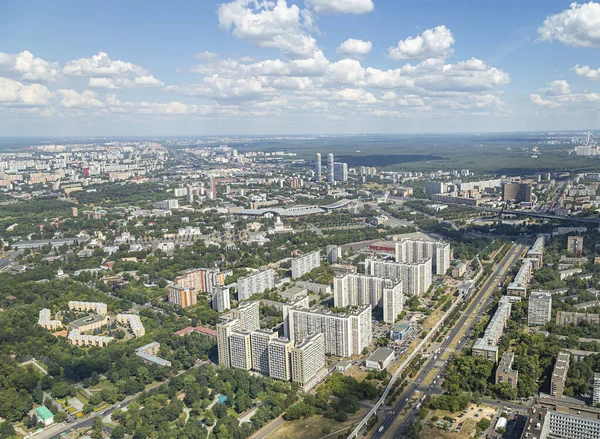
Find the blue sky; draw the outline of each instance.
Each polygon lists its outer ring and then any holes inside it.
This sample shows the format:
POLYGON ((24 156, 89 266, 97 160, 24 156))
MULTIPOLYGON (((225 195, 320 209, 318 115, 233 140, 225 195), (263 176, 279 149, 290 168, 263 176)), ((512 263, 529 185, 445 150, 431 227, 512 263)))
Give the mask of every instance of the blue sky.
POLYGON ((0 6, 0 134, 9 136, 50 135, 159 135, 414 132, 542 130, 598 128, 600 64, 600 3, 592 2, 571 5, 569 1, 541 0, 491 2, 424 0, 418 2, 397 0, 300 0, 258 1, 242 0, 57 2, 4 0, 0 6))

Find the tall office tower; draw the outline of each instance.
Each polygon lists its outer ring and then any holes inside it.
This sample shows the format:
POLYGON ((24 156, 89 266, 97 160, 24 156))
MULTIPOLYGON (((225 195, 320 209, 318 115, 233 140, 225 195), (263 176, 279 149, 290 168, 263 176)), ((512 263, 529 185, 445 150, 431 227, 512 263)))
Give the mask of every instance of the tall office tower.
POLYGON ((275 283, 274 279, 275 277, 275 273, 273 269, 268 269, 261 271, 255 272, 243 277, 240 277, 237 282, 238 296, 238 300, 248 300, 254 294, 263 292, 267 289, 273 288, 275 283))
POLYGON ((219 287, 213 290, 212 297, 212 308, 220 313, 225 311, 231 309, 230 300, 229 287, 219 287))
POLYGON ((299 383, 301 389, 308 391, 324 376, 325 364, 325 359, 324 336, 320 333, 315 333, 308 336, 299 344, 291 349, 291 361, 292 381, 299 383))
POLYGON ((231 333, 239 328, 239 321, 235 319, 224 321, 217 324, 217 339, 218 357, 219 365, 222 365, 226 367, 231 367, 229 340, 231 333))
POLYGON ((321 155, 322 154, 318 153, 316 155, 316 166, 315 170, 316 176, 316 181, 319 182, 321 181, 322 175, 322 164, 321 155))
POLYGON ((600 373, 595 373, 593 379, 593 404, 595 405, 600 404, 600 373))
POLYGON ((311 271, 315 268, 320 267, 321 263, 321 259, 320 250, 318 250, 292 259, 291 264, 292 278, 296 279, 303 276, 311 271))
POLYGON ((528 313, 528 326, 539 326, 544 325, 551 320, 552 296, 550 292, 535 291, 531 293, 529 298, 528 313))
POLYGON ((260 374, 269 376, 269 342, 277 337, 277 333, 276 332, 261 330, 251 331, 252 364, 252 369, 257 372, 262 373, 260 374))
POLYGON ((288 381, 291 379, 291 367, 290 362, 291 348, 293 347, 293 343, 288 338, 276 338, 269 341, 268 346, 268 356, 269 376, 273 378, 288 381))
POLYGON ((334 155, 330 153, 328 155, 328 182, 332 184, 335 183, 334 159, 334 155))
POLYGON ((211 175, 209 175, 209 185, 210 187, 209 198, 214 200, 217 196, 217 192, 216 183, 214 177, 211 175))
POLYGON ((241 330, 246 331, 252 331, 260 329, 260 322, 259 301, 254 301, 252 302, 247 302, 243 303, 236 308, 232 310, 232 314, 233 318, 239 320, 239 326, 241 330))
POLYGON ((335 181, 347 182, 348 180, 348 168, 347 163, 334 163, 334 177, 335 181))
POLYGON ((186 288, 174 285, 169 285, 167 289, 168 291, 168 302, 179 306, 183 308, 197 304, 197 299, 196 294, 192 289, 186 288))
POLYGON ((229 340, 230 357, 231 367, 246 370, 250 370, 252 366, 251 336, 250 332, 241 330, 233 330, 230 335, 229 340))
POLYGON ((383 321, 389 324, 393 324, 396 320, 398 316, 402 311, 403 307, 402 281, 395 284, 391 281, 388 281, 383 291, 383 321))

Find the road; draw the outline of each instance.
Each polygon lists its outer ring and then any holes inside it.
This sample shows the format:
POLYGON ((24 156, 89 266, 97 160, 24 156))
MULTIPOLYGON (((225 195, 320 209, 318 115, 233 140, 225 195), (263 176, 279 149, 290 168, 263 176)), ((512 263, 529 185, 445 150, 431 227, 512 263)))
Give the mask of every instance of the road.
POLYGON ((514 244, 493 273, 485 282, 477 295, 470 301, 466 311, 462 314, 457 323, 442 344, 440 358, 433 357, 429 359, 421 369, 416 379, 401 395, 392 410, 392 414, 388 414, 381 424, 375 427, 384 426, 383 432, 376 431, 371 437, 375 439, 386 437, 398 438, 402 437, 407 426, 415 422, 418 411, 416 407, 411 410, 402 423, 390 437, 388 430, 397 416, 406 406, 418 389, 425 395, 434 391, 434 384, 420 385, 435 367, 437 363, 443 363, 438 369, 442 370, 446 365, 453 351, 462 349, 468 338, 473 326, 490 303, 497 286, 504 278, 509 270, 526 248, 523 244, 514 244))

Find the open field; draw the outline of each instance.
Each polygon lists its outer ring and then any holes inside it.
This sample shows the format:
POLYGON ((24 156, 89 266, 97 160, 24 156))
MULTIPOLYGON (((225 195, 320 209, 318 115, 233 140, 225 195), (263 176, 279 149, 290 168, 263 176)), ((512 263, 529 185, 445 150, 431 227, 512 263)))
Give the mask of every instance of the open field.
MULTIPOLYGON (((347 421, 342 423, 338 422, 333 419, 328 419, 321 416, 314 416, 308 419, 303 419, 298 421, 286 422, 275 432, 277 439, 318 439, 329 433, 323 433, 329 428, 331 433, 335 432, 358 422, 359 422, 369 409, 363 407, 356 413, 349 416, 347 421)), ((337 437, 336 434, 331 437, 337 437)))

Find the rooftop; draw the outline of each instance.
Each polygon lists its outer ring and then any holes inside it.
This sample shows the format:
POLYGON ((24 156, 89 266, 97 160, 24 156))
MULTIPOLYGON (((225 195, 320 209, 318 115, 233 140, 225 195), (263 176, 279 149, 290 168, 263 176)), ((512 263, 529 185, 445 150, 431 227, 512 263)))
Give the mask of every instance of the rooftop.
POLYGON ((105 316, 97 315, 98 314, 94 314, 84 317, 83 317, 74 321, 70 324, 72 328, 78 328, 84 326, 90 325, 90 324, 103 322, 107 320, 105 316))
POLYGON ((39 406, 41 407, 36 408, 36 412, 37 418, 42 420, 44 421, 50 419, 51 419, 55 416, 53 414, 47 407, 43 406, 39 406))
POLYGON ((388 348, 380 347, 371 354, 367 359, 367 361, 379 362, 383 362, 387 360, 391 355, 394 355, 394 350, 388 348))

